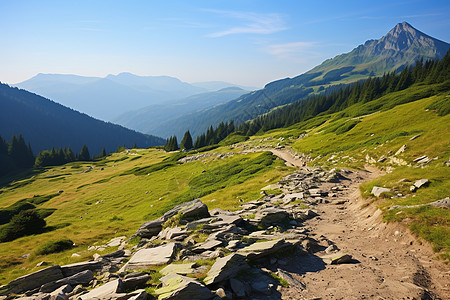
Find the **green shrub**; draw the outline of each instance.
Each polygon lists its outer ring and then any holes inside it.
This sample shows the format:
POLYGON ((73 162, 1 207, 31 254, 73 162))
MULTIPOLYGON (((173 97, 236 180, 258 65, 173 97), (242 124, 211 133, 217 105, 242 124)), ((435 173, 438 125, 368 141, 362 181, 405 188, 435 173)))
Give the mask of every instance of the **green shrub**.
POLYGON ((46 225, 46 221, 41 217, 38 214, 34 209, 20 211, 17 215, 16 215, 11 218, 11 221, 0 229, 0 242, 4 242, 11 241, 20 237, 33 234, 40 233, 46 225))
POLYGON ((44 255, 48 254, 61 252, 72 248, 74 243, 69 239, 62 239, 58 240, 50 241, 42 246, 36 250, 36 254, 39 255, 44 255))

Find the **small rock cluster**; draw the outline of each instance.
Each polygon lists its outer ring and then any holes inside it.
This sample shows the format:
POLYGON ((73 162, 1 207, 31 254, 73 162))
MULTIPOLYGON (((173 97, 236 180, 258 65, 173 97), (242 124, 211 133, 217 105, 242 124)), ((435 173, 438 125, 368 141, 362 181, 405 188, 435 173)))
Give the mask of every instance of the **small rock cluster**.
MULTIPOLYGON (((232 212, 219 209, 208 210, 207 206, 198 199, 178 205, 158 219, 144 223, 133 236, 140 237, 139 244, 128 250, 123 250, 126 243, 123 237, 116 238, 99 248, 112 244, 119 247, 117 251, 101 256, 95 254, 95 260, 63 266, 53 266, 19 278, 0 288, 0 294, 7 295, 21 294, 26 299, 146 299, 150 296, 142 289, 157 271, 151 271, 156 266, 167 265, 158 273, 160 284, 154 292, 159 299, 268 299, 279 298, 282 281, 299 289, 305 289, 304 285, 291 274, 283 269, 289 262, 289 257, 297 257, 317 251, 318 242, 302 223, 306 220, 318 216, 317 212, 307 207, 305 203, 312 205, 333 198, 342 187, 335 184, 346 178, 336 170, 326 171, 304 168, 282 179, 277 185, 284 193, 277 195, 264 193, 261 199, 241 204, 241 210, 232 212)), ((337 253, 338 249, 334 243, 328 241, 329 263, 334 264, 351 262, 351 255, 337 253)))

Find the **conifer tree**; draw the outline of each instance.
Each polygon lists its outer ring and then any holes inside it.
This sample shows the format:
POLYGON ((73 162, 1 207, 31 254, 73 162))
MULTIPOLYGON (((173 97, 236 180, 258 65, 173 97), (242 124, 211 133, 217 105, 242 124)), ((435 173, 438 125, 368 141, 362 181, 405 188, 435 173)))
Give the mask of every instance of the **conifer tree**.
POLYGON ((83 145, 83 146, 78 157, 78 160, 83 161, 87 161, 91 160, 91 157, 87 146, 85 145, 83 145))
POLYGON ((184 135, 184 136, 180 144, 180 149, 183 150, 189 150, 193 148, 193 141, 190 133, 188 129, 184 135))

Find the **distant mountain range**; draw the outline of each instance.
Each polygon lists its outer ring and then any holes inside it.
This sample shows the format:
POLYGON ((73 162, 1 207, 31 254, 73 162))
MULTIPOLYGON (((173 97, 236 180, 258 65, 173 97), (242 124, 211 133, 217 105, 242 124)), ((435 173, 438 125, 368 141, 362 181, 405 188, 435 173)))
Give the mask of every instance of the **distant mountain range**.
MULTIPOLYGON (((177 135, 180 141, 186 130, 184 126, 175 121, 182 116, 232 100, 249 92, 237 87, 228 87, 217 91, 198 94, 166 104, 156 104, 137 110, 125 113, 113 120, 113 122, 138 131, 151 133, 159 136, 168 137, 173 135, 177 135)), ((212 86, 217 87, 224 84, 217 83, 212 86)))
POLYGON ((30 79, 13 86, 27 90, 89 115, 106 121, 110 121, 127 111, 135 110, 152 105, 176 104, 178 100, 193 95, 233 86, 234 84, 223 82, 205 82, 190 84, 173 77, 165 76, 139 76, 129 73, 121 73, 117 75, 109 75, 103 78, 60 74, 39 74, 30 79))
POLYGON ((165 144, 165 140, 161 138, 144 134, 113 124, 98 120, 32 93, 0 83, 0 136, 8 140, 14 135, 22 134, 25 140, 30 142, 35 155, 42 150, 70 146, 74 152, 79 152, 85 143, 92 155, 98 155, 104 146, 109 153, 115 151, 118 146, 124 146, 131 147, 136 143, 138 147, 146 147, 165 144))
POLYGON ((172 126, 190 130, 194 136, 205 132, 210 125, 216 126, 221 122, 233 120, 237 123, 252 119, 271 110, 276 107, 303 99, 310 95, 317 94, 328 89, 332 89, 341 84, 346 84, 373 76, 380 76, 387 72, 398 71, 420 59, 441 59, 450 48, 450 44, 433 38, 417 30, 408 23, 404 22, 398 24, 387 34, 379 40, 370 40, 350 52, 325 61, 320 65, 305 73, 296 77, 279 80, 269 83, 262 89, 247 94, 226 103, 184 116, 179 117, 172 121, 172 126))

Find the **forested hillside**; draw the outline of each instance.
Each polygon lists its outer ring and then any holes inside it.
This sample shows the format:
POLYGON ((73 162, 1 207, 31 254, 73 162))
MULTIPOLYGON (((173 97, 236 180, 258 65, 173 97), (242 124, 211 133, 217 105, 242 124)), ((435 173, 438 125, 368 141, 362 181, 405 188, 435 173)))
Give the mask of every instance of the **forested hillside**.
POLYGON ((22 134, 23 138, 31 144, 32 149, 36 153, 42 150, 48 150, 52 148, 71 147, 73 151, 79 152, 85 143, 91 152, 96 155, 105 147, 107 152, 115 151, 118 146, 132 147, 135 143, 140 147, 146 147, 164 144, 164 140, 155 136, 145 135, 114 124, 101 121, 88 116, 27 91, 14 88, 4 84, 0 84, 0 135, 8 140, 14 135, 22 134))

